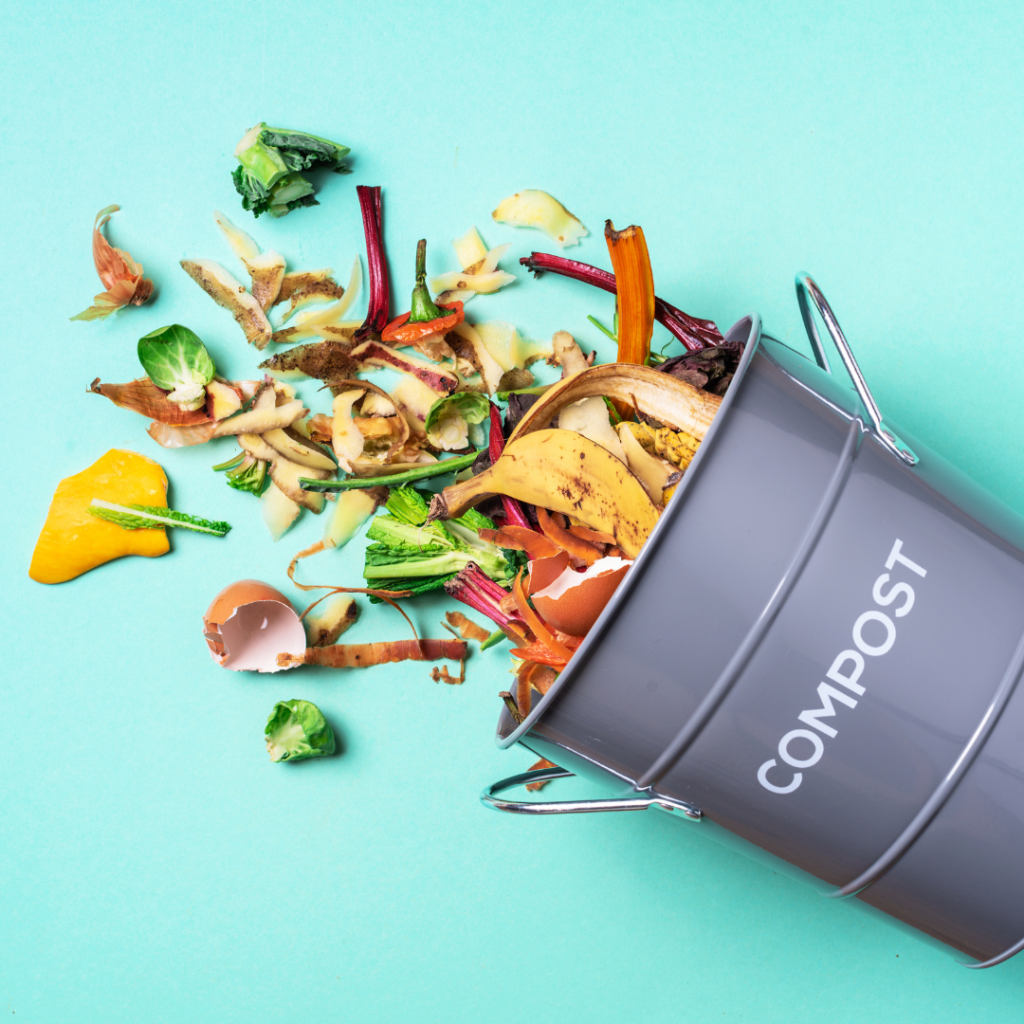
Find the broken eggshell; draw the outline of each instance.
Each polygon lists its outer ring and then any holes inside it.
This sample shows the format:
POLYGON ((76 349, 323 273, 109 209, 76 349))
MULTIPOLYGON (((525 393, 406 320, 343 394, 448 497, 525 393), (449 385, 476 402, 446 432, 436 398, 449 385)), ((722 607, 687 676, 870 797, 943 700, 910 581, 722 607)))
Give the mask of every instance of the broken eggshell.
POLYGON ((583 573, 567 567, 551 582, 542 588, 535 589, 531 586, 531 600, 537 611, 549 625, 562 632, 575 636, 585 636, 606 606, 632 562, 618 557, 604 557, 596 561, 583 573))
POLYGON ((242 580, 227 586, 215 597, 204 617, 204 634, 212 657, 220 666, 236 671, 276 672, 287 666, 278 666, 277 655, 285 653, 299 656, 306 650, 306 633, 300 618, 283 594, 263 582, 255 580, 242 580))

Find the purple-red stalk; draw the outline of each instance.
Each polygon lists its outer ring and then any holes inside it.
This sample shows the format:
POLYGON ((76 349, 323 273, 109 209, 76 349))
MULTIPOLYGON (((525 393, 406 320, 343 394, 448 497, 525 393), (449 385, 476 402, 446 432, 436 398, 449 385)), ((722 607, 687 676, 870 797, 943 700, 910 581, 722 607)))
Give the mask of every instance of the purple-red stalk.
POLYGON ((361 341, 371 334, 379 334, 389 322, 389 285, 383 245, 381 187, 357 186, 357 193, 361 210, 366 244, 369 284, 369 297, 367 318, 354 335, 354 340, 361 341))
MULTIPOLYGON (((662 299, 655 297, 655 318, 667 328, 671 334, 689 350, 694 351, 716 345, 723 340, 721 333, 713 321, 695 318, 662 299)), ((617 292, 614 274, 581 262, 545 253, 533 252, 530 256, 521 258, 519 262, 537 275, 545 271, 551 271, 595 286, 613 294, 617 292)))
MULTIPOLYGON (((496 463, 503 451, 505 444, 501 415, 496 405, 492 402, 490 408, 489 454, 492 466, 496 463)), ((507 523, 511 525, 521 526, 532 530, 533 528, 518 501, 505 495, 500 495, 507 523)))
POLYGON ((521 632, 525 632, 525 622, 517 615, 510 615, 503 610, 501 604, 503 598, 507 598, 509 593, 484 574, 475 563, 470 563, 443 586, 448 594, 494 621, 500 628, 505 629, 512 625, 519 626, 521 632))

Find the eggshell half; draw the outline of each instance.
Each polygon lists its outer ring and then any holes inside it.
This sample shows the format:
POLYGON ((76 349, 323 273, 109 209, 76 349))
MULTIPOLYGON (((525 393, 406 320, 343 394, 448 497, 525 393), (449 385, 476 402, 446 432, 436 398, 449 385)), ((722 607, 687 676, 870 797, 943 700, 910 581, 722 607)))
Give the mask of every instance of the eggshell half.
POLYGON ((569 556, 567 552, 561 551, 554 556, 532 560, 529 564, 529 574, 527 588, 527 594, 539 592, 545 589, 559 577, 569 565, 569 556))
POLYGON ((266 584, 255 580, 243 580, 227 587, 215 597, 204 618, 204 634, 212 657, 221 666, 236 671, 276 672, 283 669, 277 663, 277 654, 301 654, 306 648, 305 629, 299 617, 283 594, 266 584))
POLYGON ((556 629, 574 636, 585 636, 596 621, 633 562, 614 557, 600 559, 582 573, 567 567, 554 581, 542 589, 531 593, 531 599, 537 611, 547 623, 556 629))
POLYGON ((215 596, 208 609, 204 618, 208 624, 221 624, 241 605, 256 601, 268 600, 290 605, 286 597, 280 591, 261 581, 248 579, 238 581, 225 587, 215 596))

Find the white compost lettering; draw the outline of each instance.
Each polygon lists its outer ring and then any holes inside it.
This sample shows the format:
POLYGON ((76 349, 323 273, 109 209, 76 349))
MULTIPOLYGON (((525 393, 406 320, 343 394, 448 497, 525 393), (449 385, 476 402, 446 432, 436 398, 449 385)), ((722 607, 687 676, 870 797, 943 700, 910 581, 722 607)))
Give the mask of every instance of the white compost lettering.
MULTIPOLYGON (((816 693, 821 705, 801 711, 797 716, 798 722, 811 727, 791 730, 782 737, 777 747, 778 757, 791 768, 806 769, 818 764, 824 754, 825 746, 819 733, 831 739, 838 735, 837 727, 822 720, 835 718, 837 714, 836 702, 850 708, 857 707, 858 700, 827 682, 819 682, 816 693), (790 747, 795 744, 797 753, 796 757, 790 747), (807 751, 806 742, 811 743, 811 752, 807 751)), ((857 617, 852 629, 852 639, 856 649, 845 649, 838 654, 825 674, 827 679, 859 697, 865 693, 865 687, 858 682, 865 668, 865 657, 882 657, 891 650, 896 640, 896 625, 888 614, 872 608, 857 617)), ((914 588, 903 580, 889 586, 892 572, 897 564, 924 578, 928 571, 902 554, 903 542, 897 538, 884 564, 888 571, 877 578, 872 588, 872 597, 876 604, 888 608, 902 597, 902 603, 891 612, 895 618, 902 618, 912 610, 915 599, 914 588)), ((757 774, 758 783, 773 794, 793 793, 802 783, 803 771, 794 771, 787 781, 783 767, 776 774, 778 782, 768 780, 768 773, 779 766, 778 759, 771 758, 760 765, 757 774)))

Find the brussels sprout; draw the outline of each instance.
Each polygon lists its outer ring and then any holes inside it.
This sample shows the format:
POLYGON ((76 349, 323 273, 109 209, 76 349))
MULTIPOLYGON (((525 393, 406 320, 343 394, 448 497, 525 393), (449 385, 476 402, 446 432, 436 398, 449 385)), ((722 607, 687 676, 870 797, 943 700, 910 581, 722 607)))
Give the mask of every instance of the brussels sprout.
POLYGON ((214 364, 204 344, 191 330, 180 325, 171 325, 156 330, 139 339, 137 352, 140 362, 153 383, 159 388, 170 392, 167 398, 187 411, 196 411, 204 406, 206 399, 205 386, 213 379, 215 372, 214 364))
POLYGON ((266 745, 272 761, 298 760, 334 754, 336 747, 334 732, 317 706, 307 701, 294 699, 277 703, 268 720, 265 730, 266 745))
POLYGON ((490 409, 488 397, 477 392, 458 392, 440 398, 433 403, 426 417, 425 428, 428 440, 435 447, 446 450, 457 450, 465 447, 469 443, 480 446, 486 437, 480 424, 487 419, 490 409))

